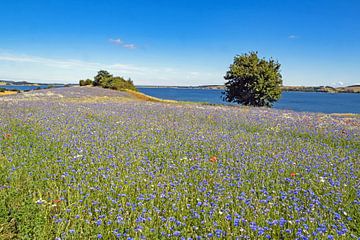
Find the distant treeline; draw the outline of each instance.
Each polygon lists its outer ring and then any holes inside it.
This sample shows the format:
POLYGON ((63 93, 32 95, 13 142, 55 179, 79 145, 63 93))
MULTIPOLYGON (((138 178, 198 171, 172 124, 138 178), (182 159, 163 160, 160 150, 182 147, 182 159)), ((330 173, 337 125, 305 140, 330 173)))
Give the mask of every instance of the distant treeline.
MULTIPOLYGON (((352 86, 340 87, 322 86, 282 86, 282 91, 292 91, 311 92, 317 92, 338 93, 360 93, 360 85, 350 85, 352 86)), ((195 87, 191 87, 191 88, 212 89, 220 89, 220 90, 224 89, 224 85, 203 85, 201 86, 195 87)))
POLYGON ((94 80, 88 79, 84 80, 80 80, 79 83, 80 86, 89 86, 87 85, 94 86, 100 86, 104 88, 107 88, 117 90, 123 90, 127 89, 130 90, 137 91, 136 87, 134 86, 133 82, 130 78, 127 80, 122 77, 116 76, 114 76, 108 72, 104 70, 100 70, 96 76, 95 75, 94 80))
POLYGON ((72 84, 55 83, 33 83, 26 81, 18 81, 4 80, 0 80, 0 86, 55 86, 53 87, 60 86, 69 86, 72 84))
POLYGON ((0 80, 0 86, 3 85, 31 85, 34 84, 26 81, 18 81, 4 80, 0 80))
POLYGON ((284 86, 282 87, 282 91, 292 91, 311 92, 319 92, 338 93, 360 93, 360 85, 353 85, 351 86, 344 87, 340 87, 322 86, 315 87, 295 86, 284 86))

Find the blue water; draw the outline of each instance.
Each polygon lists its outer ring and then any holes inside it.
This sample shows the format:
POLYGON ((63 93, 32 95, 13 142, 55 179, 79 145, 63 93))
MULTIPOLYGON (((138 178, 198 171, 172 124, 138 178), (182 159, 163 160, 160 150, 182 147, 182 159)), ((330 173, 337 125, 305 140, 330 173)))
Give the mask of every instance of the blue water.
POLYGON ((51 87, 54 88, 64 87, 64 85, 40 85, 36 86, 20 85, 0 85, 0 88, 2 88, 10 90, 19 90, 24 91, 35 90, 40 88, 41 89, 45 89, 49 87, 49 86, 53 86, 51 87))
MULTIPOLYGON (((360 113, 360 94, 350 93, 331 93, 309 92, 283 92, 280 100, 274 104, 274 108, 279 109, 287 109, 297 111, 332 113, 360 113)), ((181 88, 137 88, 142 92, 148 95, 164 99, 183 101, 204 102, 215 104, 230 104, 222 101, 222 90, 193 89, 181 88)))
POLYGON ((4 85, 0 85, 0 88, 2 88, 10 90, 19 90, 23 91, 34 90, 39 88, 44 89, 42 88, 46 88, 49 86, 47 85, 32 86, 22 85, 10 85, 8 86, 4 85))

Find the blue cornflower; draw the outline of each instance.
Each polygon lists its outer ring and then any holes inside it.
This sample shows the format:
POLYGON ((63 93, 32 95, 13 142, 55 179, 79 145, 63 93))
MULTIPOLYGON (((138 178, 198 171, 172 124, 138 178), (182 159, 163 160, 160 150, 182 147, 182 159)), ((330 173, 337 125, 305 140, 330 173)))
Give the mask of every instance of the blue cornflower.
POLYGON ((279 222, 281 227, 283 227, 287 221, 283 218, 281 218, 279 222))
POLYGON ((221 229, 216 229, 215 233, 218 238, 220 238, 222 236, 223 232, 221 229))
POLYGON ((235 218, 234 221, 234 226, 238 227, 240 222, 240 219, 239 218, 235 218))
POLYGON ((265 232, 265 230, 263 228, 259 227, 258 230, 258 235, 260 236, 264 234, 265 232))
POLYGON ((251 230, 256 231, 257 230, 257 226, 255 222, 251 222, 250 225, 251 230))

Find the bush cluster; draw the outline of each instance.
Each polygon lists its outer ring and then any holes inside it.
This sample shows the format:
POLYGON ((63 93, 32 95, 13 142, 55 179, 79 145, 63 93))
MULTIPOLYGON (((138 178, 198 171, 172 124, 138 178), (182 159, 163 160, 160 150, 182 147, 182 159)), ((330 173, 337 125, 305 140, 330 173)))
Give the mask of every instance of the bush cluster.
POLYGON ((93 85, 93 81, 91 79, 87 79, 85 80, 81 80, 79 81, 79 85, 82 86, 93 85))
POLYGON ((92 85, 95 86, 100 86, 104 88, 108 88, 116 90, 123 90, 127 89, 135 91, 137 91, 136 87, 134 86, 133 82, 130 78, 127 80, 122 77, 116 76, 114 76, 108 72, 104 70, 100 70, 96 76, 95 76, 93 82, 91 79, 81 80, 79 81, 79 85, 82 86, 92 85))

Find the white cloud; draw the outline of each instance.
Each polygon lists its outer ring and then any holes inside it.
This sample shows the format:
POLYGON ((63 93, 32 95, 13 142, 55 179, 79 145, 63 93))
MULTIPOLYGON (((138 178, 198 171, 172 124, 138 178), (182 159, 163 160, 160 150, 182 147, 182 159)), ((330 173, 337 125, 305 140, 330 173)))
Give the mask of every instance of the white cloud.
POLYGON ((344 86, 344 82, 340 81, 338 82, 336 82, 332 83, 332 86, 336 87, 340 87, 344 86))
POLYGON ((137 68, 131 65, 125 64, 118 64, 120 63, 112 64, 105 64, 72 59, 62 59, 46 58, 34 56, 24 55, 2 54, 0 54, 0 61, 16 62, 31 63, 35 63, 49 66, 59 68, 75 68, 87 70, 111 69, 132 70, 138 70, 141 68, 137 68))
POLYGON ((98 69, 104 65, 98 63, 92 62, 88 62, 79 60, 69 59, 60 59, 46 58, 34 56, 24 55, 2 54, 0 54, 0 61, 16 62, 25 63, 33 63, 45 65, 58 68, 79 68, 92 70, 93 69, 98 69))
POLYGON ((135 44, 130 43, 126 43, 124 42, 119 38, 111 39, 113 38, 109 39, 109 42, 113 43, 112 44, 121 46, 128 49, 135 49, 137 48, 135 44))
POLYGON ((60 82, 75 83, 80 79, 91 78, 101 69, 107 70, 115 75, 119 75, 127 78, 130 77, 139 85, 195 85, 214 84, 222 82, 222 73, 210 72, 200 72, 183 69, 178 69, 171 67, 163 67, 143 66, 121 63, 114 63, 108 64, 72 59, 62 59, 50 58, 26 55, 22 55, 3 53, 0 50, 0 61, 5 63, 0 65, 0 79, 29 80, 36 82, 60 82))
POLYGON ((289 34, 288 39, 293 39, 291 40, 297 39, 300 37, 296 35, 290 35, 289 34))
POLYGON ((129 49, 136 49, 136 46, 133 44, 124 44, 123 47, 129 49))
POLYGON ((119 38, 115 39, 109 39, 109 43, 110 42, 116 45, 121 45, 123 43, 121 39, 119 38))

